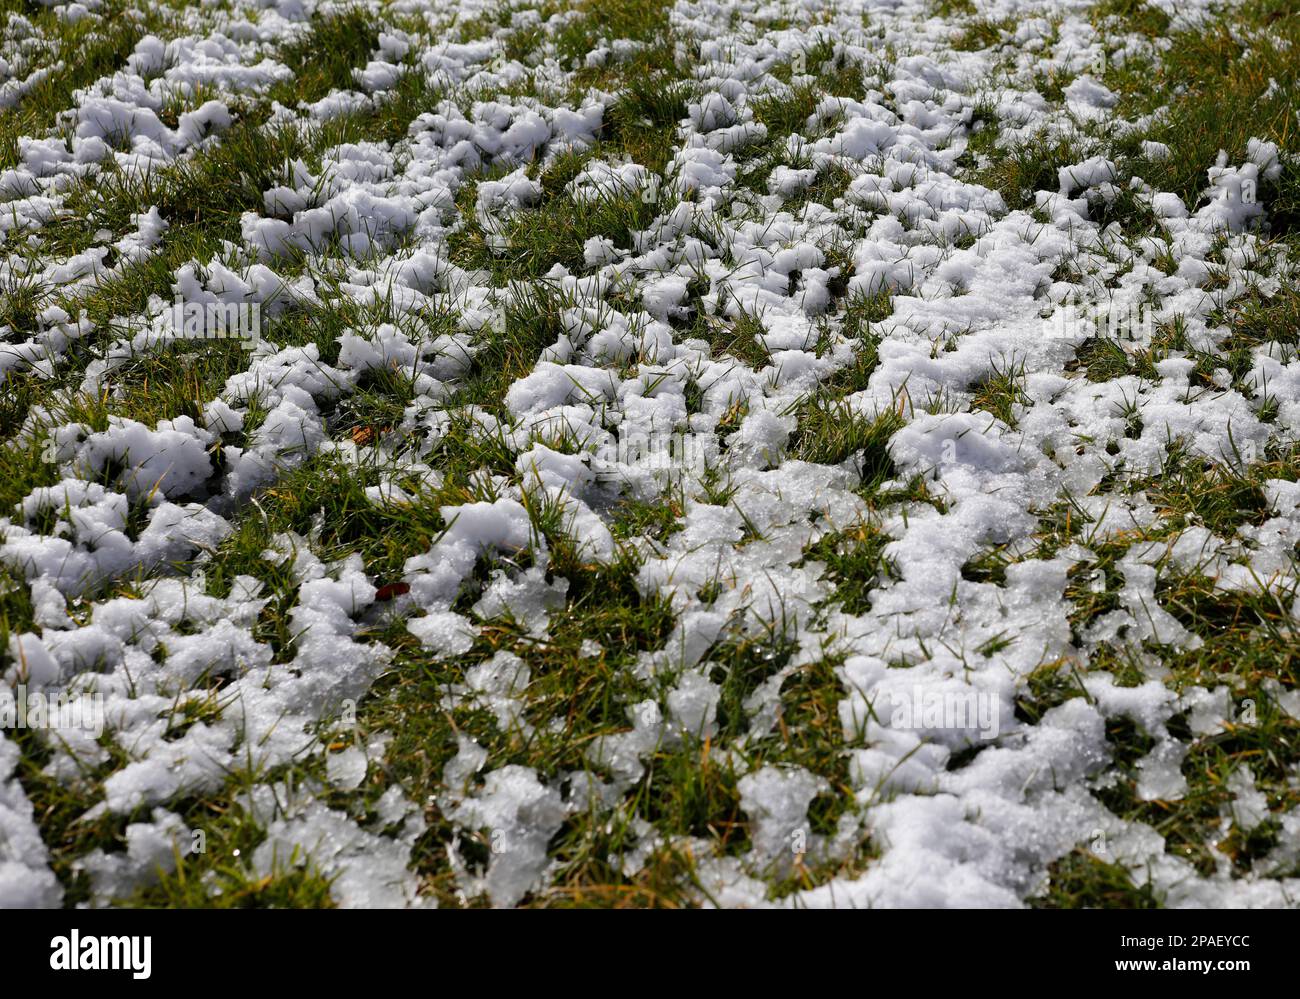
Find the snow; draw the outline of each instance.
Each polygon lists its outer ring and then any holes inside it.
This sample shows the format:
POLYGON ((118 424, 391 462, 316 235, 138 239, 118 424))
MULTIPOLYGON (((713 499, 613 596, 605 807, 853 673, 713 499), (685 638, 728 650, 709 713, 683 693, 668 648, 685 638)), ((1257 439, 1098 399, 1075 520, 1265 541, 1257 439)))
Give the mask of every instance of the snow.
POLYGON ((18 745, 4 735, 0 737, 0 904, 7 908, 56 908, 62 903, 62 889, 48 863, 48 852, 33 817, 33 809, 14 773, 20 758, 18 745))
POLYGON ((547 844, 563 822, 566 812, 558 792, 545 786, 530 768, 510 764, 488 774, 482 788, 474 795, 463 799, 451 815, 457 824, 468 829, 487 828, 491 855, 485 872, 462 872, 462 881, 471 893, 481 888, 497 906, 514 906, 537 883, 547 862, 547 844))
MULTIPOLYGON (((266 830, 249 863, 261 875, 310 863, 341 905, 427 905, 410 859, 425 820, 396 784, 361 818, 324 802, 328 793, 364 793, 383 750, 332 744, 325 733, 395 662, 375 623, 399 621, 409 647, 442 676, 443 710, 484 710, 504 740, 526 740, 556 723, 534 710, 543 672, 530 656, 492 644, 507 629, 545 651, 580 589, 551 563, 555 548, 593 571, 633 558, 636 591, 672 609, 668 638, 619 667, 627 725, 591 736, 580 772, 519 763, 459 732, 435 803, 453 832, 444 846, 460 893, 510 907, 553 882, 552 838, 579 809, 630 818, 637 837, 620 862, 634 871, 660 846, 690 847, 710 899, 724 905, 1023 906, 1053 864, 1101 829, 1136 884, 1152 883, 1174 905, 1281 904, 1295 880, 1195 871, 1145 822, 1116 817, 1088 790, 1116 777, 1106 723, 1128 718, 1153 744, 1133 765, 1138 800, 1172 802, 1187 797, 1189 747, 1234 725, 1236 691, 1214 681, 1173 690, 1162 658, 1203 643, 1166 605, 1161 583, 1175 572, 1204 577, 1219 591, 1282 593, 1295 584, 1300 492, 1281 478, 1265 484, 1269 516, 1224 538, 1199 523, 1147 538, 1163 514, 1131 481, 1159 473, 1175 448, 1223 466, 1293 441, 1300 424, 1300 361, 1273 343, 1253 349, 1245 379, 1222 368, 1202 387, 1189 353, 1098 383, 1076 371, 1083 333, 1049 321, 1077 303, 1148 304, 1156 324, 1179 316, 1199 358, 1224 342, 1216 309, 1296 281, 1294 263, 1263 253, 1259 232, 1282 153, 1259 137, 1206 163, 1200 198, 1157 190, 1087 143, 1020 212, 961 169, 976 107, 994 108, 1004 138, 1079 137, 1090 123, 1133 135, 1152 164, 1173 154, 1147 136, 1157 118, 1124 121, 1096 58, 1150 49, 1141 36, 1100 40, 1083 12, 1037 3, 991 6, 1015 15, 1009 66, 995 76, 993 53, 953 51, 949 26, 919 3, 834 3, 822 10, 840 59, 863 70, 863 100, 826 97, 783 147, 786 162, 753 164, 759 98, 791 92, 773 70, 808 46, 811 12, 788 11, 793 27, 774 29, 743 5, 676 2, 667 16, 679 37, 693 39, 692 89, 660 172, 607 149, 616 94, 570 86, 575 65, 501 58, 505 39, 552 23, 527 8, 493 36, 463 42, 444 13, 411 3, 401 27, 387 20, 348 88, 270 112, 266 124, 300 131, 381 106, 408 73, 440 92, 393 143, 362 134, 293 162, 247 204, 220 255, 175 266, 171 291, 196 305, 257 305, 267 319, 310 317, 341 304, 390 312, 340 331, 336 350, 273 333, 244 345, 239 368, 194 409, 145 423, 113 412, 92 426, 35 406, 15 440, 50 450, 51 475, 0 518, 0 560, 29 593, 34 624, 7 638, 5 684, 102 695, 113 754, 72 732, 51 754, 50 773, 71 783, 83 765, 112 766, 95 809, 127 818, 122 849, 77 857, 102 905, 149 883, 189 832, 168 804, 225 787, 233 767, 315 766, 317 786, 261 778, 239 805, 266 830), (275 536, 260 561, 293 579, 284 607, 293 641, 277 653, 257 625, 273 594, 242 569, 224 598, 209 594, 203 567, 259 510, 260 498, 317 455, 363 474, 367 516, 418 514, 433 528, 394 573, 295 533, 275 536), (895 293, 890 315, 872 325, 880 363, 846 399, 845 419, 895 416, 890 489, 923 482, 929 499, 867 503, 860 452, 830 466, 799 460, 800 409, 822 381, 848 368, 860 343, 843 322, 843 294, 895 293), (751 850, 737 858, 648 824, 632 795, 653 754, 707 746, 709 758, 735 765, 751 850), (639 197, 651 220, 625 239, 593 234, 541 280, 508 282, 454 262, 456 239, 476 225, 497 262, 509 259, 508 232, 546 197, 589 207, 639 197), (506 458, 458 479, 440 463, 456 397, 513 303, 560 300, 559 324, 492 405, 455 414, 506 458), (802 766, 755 762, 755 746, 782 726, 791 676, 832 653, 849 790, 802 766), (797 650, 743 699, 744 735, 722 740, 718 648, 779 633, 797 650), (869 531, 881 535, 886 562, 863 608, 847 612, 827 565, 807 553, 822 540, 869 531), (340 437, 335 417, 389 373, 409 380, 410 395, 368 443, 340 437), (866 836, 880 853, 868 866, 775 901, 768 882, 804 858, 840 859, 866 836), (1053 662, 1078 667, 1081 691, 1031 724, 1015 714, 1031 673, 1053 662), (1075 629, 1070 587, 1103 544, 1118 546, 1109 609, 1075 629), (622 539, 610 528, 621 501, 657 504, 672 496, 674 532, 622 539), (1160 227, 1131 246, 1094 214, 1126 191, 1150 208, 1160 227), (756 318, 756 364, 716 353, 697 333, 744 315, 756 318), (1046 511, 1069 497, 1085 533, 1056 552, 1036 550, 1046 511), (1009 369, 1024 375, 1007 421, 974 405, 983 385, 1009 369), (176 733, 170 710, 219 679, 221 708, 176 733), (837 834, 814 837, 807 810, 827 793, 851 805, 837 834), (1101 664, 1115 649, 1139 652, 1145 680, 1122 683, 1101 664), (556 194, 540 178, 563 156, 595 149, 556 194), (1062 108, 1038 94, 1030 69, 1068 75, 1062 108), (849 179, 825 204, 799 204, 808 189, 843 170, 849 179), (992 552, 1010 559, 998 579, 973 578, 965 567, 992 552), (467 839, 486 842, 487 861, 468 861, 467 839)), ((0 278, 44 287, 36 329, 0 329, 0 380, 25 374, 105 400, 126 371, 177 345, 171 303, 156 295, 136 314, 98 329, 75 303, 169 246, 176 223, 153 206, 67 255, 43 252, 40 239, 65 216, 72 185, 175 169, 217 145, 247 107, 291 74, 276 46, 300 35, 315 5, 236 2, 189 16, 185 36, 143 36, 119 70, 74 93, 58 128, 17 139, 18 162, 2 173, 4 245, 35 248, 0 264, 0 278)), ((0 740, 0 905, 58 905, 63 895, 16 771, 18 744, 0 740)), ((1273 817, 1294 837, 1295 813, 1276 814, 1245 765, 1230 776, 1223 820, 1247 833, 1273 817)), ((56 65, 38 66, 16 31, 0 45, 0 106, 13 106, 56 65)), ((594 68, 624 61, 638 44, 609 38, 577 61, 594 68)), ((583 637, 579 655, 595 669, 617 650, 583 637)), ((1269 696, 1294 716, 1298 694, 1278 686, 1269 696)), ((70 3, 65 20, 102 16, 70 3)))

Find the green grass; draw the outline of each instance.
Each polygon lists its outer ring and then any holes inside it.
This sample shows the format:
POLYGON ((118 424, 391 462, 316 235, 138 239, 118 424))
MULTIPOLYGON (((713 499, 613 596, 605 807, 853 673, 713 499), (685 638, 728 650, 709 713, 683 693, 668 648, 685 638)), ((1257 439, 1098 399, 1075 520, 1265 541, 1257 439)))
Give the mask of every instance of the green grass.
MULTIPOLYGON (((452 243, 453 258, 464 267, 489 270, 502 285, 512 279, 537 279, 558 263, 575 272, 585 269, 582 246, 589 238, 599 237, 612 240, 617 248, 630 249, 632 233, 643 229, 654 219, 655 207, 636 192, 601 191, 591 200, 578 200, 556 188, 557 183, 538 206, 511 215, 505 223, 506 248, 497 249, 477 224, 473 224, 452 243)), ((461 195, 462 210, 471 215, 475 189, 467 184, 461 195)))
MULTIPOLYGON (((26 371, 6 378, 0 404, 0 515, 61 473, 41 458, 43 439, 14 439, 33 412, 103 430, 111 416, 146 422, 195 416, 249 360, 237 345, 157 348, 114 368, 93 396, 76 391, 87 368, 157 296, 168 300, 178 267, 228 258, 244 212, 264 213, 264 195, 298 158, 317 172, 332 146, 359 141, 387 143, 403 165, 410 124, 448 100, 467 115, 478 100, 605 105, 595 143, 544 152, 524 167, 542 189, 538 202, 502 217, 505 253, 475 215, 479 185, 521 165, 492 159, 456 187, 443 247, 457 266, 486 273, 501 314, 469 335, 470 365, 439 388, 432 421, 407 437, 401 428, 421 393, 410 369, 375 368, 321 414, 331 441, 381 444, 436 468, 441 484, 422 484, 374 450, 355 463, 332 453, 311 456, 232 515, 233 531, 203 563, 209 593, 226 595, 242 573, 260 580, 268 598, 251 630, 281 670, 294 658, 297 579, 261 556, 282 531, 308 536, 324 561, 358 556, 376 585, 394 584, 449 528, 441 507, 496 498, 521 482, 515 464, 522 436, 574 455, 574 437, 549 429, 518 435, 505 395, 569 329, 567 313, 590 302, 543 278, 556 264, 585 277, 584 242, 597 236, 635 254, 639 235, 682 200, 698 211, 673 253, 695 240, 711 254, 695 271, 672 336, 736 372, 769 368, 763 316, 728 302, 720 275, 742 259, 719 220, 739 226, 778 164, 817 169, 814 182, 779 205, 796 221, 824 209, 843 228, 821 242, 830 294, 812 353, 843 362, 782 411, 796 422, 783 458, 853 469, 862 515, 831 529, 810 516, 792 561, 819 576, 830 596, 798 611, 800 627, 867 614, 900 573, 886 550, 917 507, 949 510, 942 485, 920 474, 902 478, 890 444, 912 416, 905 396, 880 411, 863 407, 907 292, 850 293, 856 245, 879 213, 845 203, 849 184, 875 167, 787 151, 792 135, 813 143, 842 129, 839 115, 808 125, 827 96, 903 110, 889 83, 902 52, 872 36, 871 59, 813 17, 770 21, 796 29, 805 47, 793 61, 786 46, 747 100, 765 135, 737 149, 736 204, 713 213, 670 183, 683 120, 711 84, 698 71, 706 38, 685 32, 667 2, 545 0, 535 20, 511 21, 525 7, 504 3, 444 29, 449 40, 492 39, 527 71, 508 85, 433 86, 416 65, 371 105, 311 127, 267 124, 275 101, 292 108, 353 88, 386 26, 432 30, 408 14, 348 5, 317 13, 268 55, 292 71, 264 94, 230 99, 234 125, 185 159, 142 177, 108 168, 63 192, 65 212, 40 230, 40 244, 5 243, 15 260, 70 255, 134 228, 130 217, 154 205, 171 225, 157 254, 75 294, 12 275, 0 295, 0 325, 25 338, 52 302, 91 320, 95 333, 70 347, 50 380, 26 371), (629 158, 660 180, 658 199, 637 190, 578 200, 570 185, 589 163, 629 158), (407 506, 375 506, 364 491, 391 476, 415 497, 407 506), (600 43, 634 40, 623 59, 584 60, 600 43)), ((365 619, 362 639, 391 647, 393 662, 359 706, 358 733, 392 735, 361 788, 320 792, 328 806, 364 818, 390 786, 420 805, 428 827, 411 856, 422 890, 446 907, 485 904, 464 896, 447 848, 474 867, 492 856, 488 832, 459 828, 446 813, 444 770, 464 736, 486 749, 491 769, 519 763, 550 784, 608 775, 590 761, 597 739, 631 730, 634 705, 666 698, 673 679, 641 671, 641 655, 664 649, 682 609, 646 583, 645 563, 680 537, 693 504, 739 509, 737 479, 719 466, 697 481, 588 496, 618 545, 613 562, 597 565, 566 532, 561 505, 526 491, 534 546, 480 557, 453 606, 468 616, 493 572, 537 567, 569 589, 541 639, 507 615, 486 622, 469 652, 444 658, 423 647, 387 606, 365 619), (532 673, 522 709, 528 728, 504 728, 482 704, 447 697, 471 668, 500 651, 519 655, 532 673)), ((743 860, 754 845, 738 782, 760 765, 801 765, 828 782, 808 813, 816 837, 850 830, 842 852, 763 872, 772 899, 867 872, 883 850, 861 820, 840 712, 846 651, 827 635, 820 648, 801 648, 794 613, 773 623, 731 616, 700 667, 720 689, 715 734, 659 744, 613 809, 574 810, 551 841, 549 883, 524 901, 534 907, 687 907, 701 902, 703 854, 743 860), (750 698, 780 674, 779 713, 770 731, 757 729, 750 698), (659 839, 638 870, 622 866, 646 830, 659 839)), ((1017 22, 989 20, 971 0, 939 0, 928 12, 947 21, 954 50, 991 56, 991 78, 974 84, 959 171, 1034 220, 1036 192, 1058 190, 1058 169, 1095 154, 1117 161, 1119 197, 1088 201, 1089 219, 1129 244, 1170 235, 1128 182, 1135 176, 1196 206, 1220 148, 1237 164, 1254 135, 1280 144, 1285 168, 1259 192, 1270 212, 1265 253, 1298 252, 1297 17, 1286 0, 1252 0, 1195 28, 1171 29, 1168 15, 1140 0, 1102 0, 1081 14, 1106 38, 1127 32, 1171 43, 1151 59, 1108 60, 1103 77, 1126 117, 1167 109, 1143 136, 1170 145, 1168 160, 1146 160, 1135 137, 1080 120, 1011 140, 990 93, 1011 83, 1059 105, 1073 74, 1028 70, 1009 82, 1017 22)), ((1181 714, 1168 727, 1187 747, 1182 800, 1141 801, 1137 766, 1157 736, 1119 715, 1106 720, 1115 778, 1089 792, 1118 818, 1149 825, 1199 873, 1258 871, 1280 839, 1277 819, 1221 834, 1233 774, 1248 767, 1274 816, 1295 807, 1300 730, 1271 693, 1297 685, 1291 592, 1240 593, 1162 564, 1156 600, 1203 644, 1191 650, 1119 642, 1038 666, 1016 688, 1016 717, 1028 724, 1085 691, 1089 671, 1134 688, 1158 659, 1171 690, 1229 685, 1234 703, 1254 702, 1257 720, 1194 738, 1181 714)), ((1095 492, 1143 493, 1156 513, 1153 524, 1102 539, 1075 496, 1032 511, 1040 525, 1029 546, 987 546, 962 567, 963 584, 1005 588, 1011 565, 1086 546, 1065 578, 1071 637, 1081 647, 1092 624, 1122 606, 1123 560, 1137 544, 1166 542, 1193 526, 1230 540, 1270 520, 1265 482, 1300 478, 1298 452, 1282 437, 1252 460, 1206 461, 1177 441, 1157 472, 1113 468, 1095 492)), ((253 784, 321 781, 322 758, 263 773, 233 772, 219 789, 165 802, 207 845, 120 902, 145 907, 325 907, 333 904, 330 875, 293 857, 264 877, 249 862, 267 832, 239 803, 253 784)), ((1163 323, 1148 344, 1089 339, 1064 364, 1066 377, 1100 383, 1129 376, 1154 385, 1161 360, 1189 357, 1193 391, 1216 391, 1219 368, 1278 430, 1280 405, 1246 382, 1260 347, 1293 351, 1300 337, 1300 294, 1287 282, 1273 295, 1253 289, 1208 315, 1213 337, 1193 337, 1185 316, 1163 323)), ((112 2, 103 17, 72 25, 22 4, 60 69, 0 115, 0 170, 18 163, 18 138, 57 130, 77 91, 119 70, 144 32, 170 38, 189 31, 174 8, 126 18, 112 2)), ((90 880, 76 862, 91 850, 121 851, 128 826, 150 813, 83 818, 125 756, 109 739, 110 761, 68 786, 48 776, 49 748, 25 735, 19 775, 70 906, 90 900, 90 880)), ((278 346, 316 345, 325 364, 337 362, 341 335, 393 321, 420 343, 461 331, 453 295, 411 317, 348 300, 337 246, 273 263, 282 276, 312 278, 325 303, 269 318, 263 335, 278 346)), ((1032 906, 1158 908, 1166 898, 1082 844, 1048 866, 1032 906)), ((1033 413, 1026 357, 996 357, 960 398, 1017 432, 1033 413)), ((704 371, 687 373, 686 411, 712 427, 723 451, 761 400, 739 396, 706 413, 704 371)), ((0 645, 38 626, 31 598, 14 569, 0 568, 0 645)), ((218 715, 224 677, 207 677, 165 713, 171 734, 218 715)), ((642 309, 631 278, 612 285, 592 322, 642 309)), ((723 607, 732 582, 720 573, 685 595, 693 607, 723 607)), ((1079 253, 1051 263, 1053 280, 1081 283, 1096 262, 1079 253)), ((934 241, 908 222, 903 240, 950 253, 975 246, 974 234, 934 241)), ((161 115, 169 125, 211 93, 171 95, 161 115)), ((140 596, 139 578, 127 575, 86 597, 140 596)), ((250 438, 240 431, 211 446, 215 469, 250 438)), ((741 552, 773 544, 745 513, 741 552)), ((1133 265, 1119 253, 1098 254, 1113 284, 1133 265)), ((1129 438, 1145 431, 1136 400, 1125 403, 1129 438)), ((977 651, 993 658, 1015 642, 999 632, 977 651)), ((630 379, 647 358, 633 357, 611 369, 630 379)), ((77 623, 90 622, 89 598, 70 605, 77 623)), ((1168 250, 1153 265, 1170 275, 1177 264, 1168 250)), ((349 739, 321 726, 332 750, 349 739)))
POLYGON ((19 162, 18 137, 37 135, 54 125, 57 113, 71 106, 74 92, 121 68, 139 40, 150 32, 166 32, 173 12, 158 7, 144 17, 123 17, 127 4, 111 3, 106 5, 103 20, 87 19, 71 25, 62 24, 52 13, 44 11, 33 20, 36 25, 54 34, 54 50, 51 55, 35 62, 32 68, 50 67, 53 71, 25 93, 17 105, 0 111, 0 170, 11 168, 19 162))

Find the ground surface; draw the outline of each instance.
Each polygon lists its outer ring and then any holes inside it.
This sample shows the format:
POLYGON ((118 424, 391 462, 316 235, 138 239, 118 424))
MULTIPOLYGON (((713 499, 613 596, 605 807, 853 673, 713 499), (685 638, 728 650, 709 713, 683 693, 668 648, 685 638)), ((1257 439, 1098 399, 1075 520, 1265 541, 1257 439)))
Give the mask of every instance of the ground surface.
POLYGON ((1299 486, 1300 19, 1285 0, 774 2, 316 3, 311 0, 0 2, 0 674, 0 905, 1292 905, 1300 889, 1299 486), (201 338, 214 302, 245 308, 246 337, 201 338))

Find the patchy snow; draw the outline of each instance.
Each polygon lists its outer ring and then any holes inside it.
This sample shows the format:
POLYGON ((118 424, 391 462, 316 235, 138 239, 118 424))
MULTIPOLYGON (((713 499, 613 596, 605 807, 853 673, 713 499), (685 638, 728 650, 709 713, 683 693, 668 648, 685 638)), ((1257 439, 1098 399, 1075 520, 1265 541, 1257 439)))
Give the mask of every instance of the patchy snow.
MULTIPOLYGON (((509 624, 543 652, 577 589, 551 562, 600 568, 634 557, 636 590, 672 609, 669 637, 625 669, 627 725, 589 740, 583 770, 554 772, 497 757, 462 733, 436 801, 458 892, 509 907, 552 883, 552 839, 576 812, 619 813, 636 832, 619 863, 633 872, 662 844, 691 849, 706 901, 723 905, 1020 906, 1044 885, 1048 867, 1102 830, 1135 884, 1151 883, 1173 905, 1287 905, 1297 879, 1225 872, 1203 877, 1143 821, 1120 819, 1089 791, 1119 776, 1106 725, 1130 721, 1153 745, 1133 766, 1138 801, 1180 801, 1190 745, 1235 723, 1228 686, 1168 686, 1160 658, 1203 643, 1162 601, 1170 572, 1205 576, 1218 591, 1295 593, 1300 496, 1293 482, 1271 480, 1268 519, 1222 538, 1201 525, 1135 542, 1161 513, 1131 482, 1156 474, 1177 450, 1226 466, 1295 440, 1300 424, 1300 360, 1274 343, 1252 348, 1248 375, 1191 388, 1196 358, 1173 353, 1145 375, 1090 381, 1075 362, 1089 335, 1045 320, 1095 298, 1174 321, 1203 356, 1226 338, 1215 311, 1254 291, 1295 283, 1294 263, 1265 250, 1257 226, 1271 210, 1263 194, 1282 168, 1276 145, 1251 137, 1244 161, 1207 161, 1202 198, 1155 190, 1084 141, 1091 122, 1143 137, 1154 122, 1121 119, 1115 94, 1090 72, 1107 48, 1082 9, 1067 5, 1049 31, 1046 3, 981 2, 985 15, 1015 15, 1018 51, 954 51, 949 27, 922 2, 844 2, 782 13, 779 30, 746 5, 678 0, 667 16, 695 85, 659 172, 642 163, 589 158, 565 176, 562 195, 592 211, 618 197, 651 205, 650 222, 618 241, 594 235, 540 280, 510 282, 454 262, 456 241, 474 226, 496 261, 510 261, 512 227, 553 194, 538 173, 608 136, 616 95, 582 85, 553 49, 525 62, 499 55, 508 37, 543 23, 531 7, 494 35, 461 42, 431 5, 404 3, 346 89, 269 112, 264 126, 299 130, 382 107, 405 77, 420 73, 440 94, 392 143, 360 136, 293 163, 243 211, 220 256, 175 267, 172 291, 200 305, 257 305, 267 319, 386 304, 392 320, 343 330, 334 349, 270 335, 246 346, 238 368, 194 411, 146 423, 113 413, 93 426, 34 406, 14 440, 47 453, 54 474, 0 516, 0 561, 30 594, 34 623, 7 640, 5 685, 101 696, 112 767, 87 814, 125 817, 124 849, 77 858, 100 905, 147 885, 190 832, 168 804, 223 789, 233 768, 318 763, 323 783, 295 787, 267 776, 239 804, 266 832, 248 863, 260 876, 310 864, 342 905, 428 905, 410 858, 426 819, 396 784, 362 817, 325 803, 326 792, 363 792, 375 757, 326 737, 396 660, 373 624, 391 612, 409 644, 446 676, 443 710, 486 710, 503 736, 523 741, 552 730, 530 711, 541 668, 509 649, 476 657, 476 642, 509 624), (359 556, 326 551, 316 536, 278 535, 260 567, 290 574, 286 649, 273 649, 259 621, 272 595, 242 570, 223 598, 209 594, 202 569, 285 476, 321 454, 373 472, 361 494, 378 513, 418 508, 442 526, 402 565, 399 594, 359 556), (847 396, 840 421, 892 418, 888 490, 923 481, 927 498, 867 503, 863 453, 824 465, 799 458, 800 412, 821 383, 851 369, 860 341, 844 323, 844 297, 894 294, 870 376, 847 396), (672 843, 636 812, 634 789, 656 751, 696 745, 735 768, 751 846, 739 859, 686 836, 672 843), (849 788, 805 767, 754 763, 752 746, 782 727, 795 673, 832 655, 849 788), (1078 140, 1082 153, 1018 211, 963 170, 975 110, 991 106, 1004 142, 1041 133, 1078 140), (861 78, 862 100, 828 97, 784 144, 785 163, 750 162, 769 130, 755 115, 761 98, 792 96, 780 70, 822 38, 861 78), (452 403, 510 307, 540 293, 562 295, 559 326, 490 410, 452 403), (744 698, 745 736, 724 740, 717 649, 778 634, 797 649, 744 698), (869 530, 890 566, 851 613, 813 545, 869 530), (394 371, 409 379, 411 394, 378 439, 339 439, 334 416, 394 371), (507 455, 451 490, 438 462, 455 408, 474 439, 507 455), (879 852, 864 868, 775 899, 769 880, 808 860, 844 858, 866 836, 879 852), (1081 674, 1080 693, 1028 722, 1015 711, 1036 669, 1065 662, 1081 674), (617 540, 611 525, 620 502, 673 499, 674 533, 617 540), (1103 544, 1127 547, 1097 582, 1109 608, 1076 629, 1070 588, 1103 544), (1157 234, 1129 241, 1093 216, 1126 193, 1151 209, 1157 234), (1080 540, 1047 553, 1034 542, 1064 500, 1086 525, 1080 540), (1024 382, 1003 418, 975 405, 982 388, 1010 369, 1024 382), (837 833, 814 835, 808 808, 822 794, 847 800, 837 833), (178 732, 171 712, 216 680, 220 704, 178 732), (1031 85, 1032 71, 1068 74, 1063 106, 1051 106, 1031 85), (1102 665, 1119 649, 1145 662, 1144 682, 1122 682, 1102 665), (728 322, 749 333, 729 354, 710 349, 699 332, 728 322), (966 570, 995 551, 1010 559, 997 576, 966 570), (509 89, 531 75, 538 97, 509 89), (461 845, 485 837, 485 861, 461 845)), ((4 246, 35 245, 66 218, 73 184, 175 170, 219 144, 244 110, 290 74, 276 46, 303 33, 314 4, 237 2, 191 15, 183 37, 143 36, 121 70, 75 92, 58 128, 19 138, 17 164, 2 172, 4 246)), ((132 321, 101 329, 65 308, 157 255, 175 224, 152 207, 73 254, 7 255, 0 280, 47 287, 34 329, 0 329, 0 379, 31 374, 99 398, 132 366, 177 345, 169 302, 156 294, 132 321), (104 343, 92 361, 77 361, 85 340, 104 343)), ((18 743, 0 735, 0 906, 59 905, 63 894, 17 771, 18 743)), ((1272 818, 1285 830, 1276 869, 1294 868, 1295 810, 1277 816, 1246 766, 1232 772, 1224 820, 1246 834, 1272 818)), ((13 27, 0 44, 0 106, 14 106, 46 73, 13 27)), ((103 744, 75 735, 50 742, 49 774, 73 784, 81 767, 110 765, 103 744)), ((582 58, 589 69, 624 60, 637 46, 612 38, 582 58)), ((1295 718, 1298 694, 1277 686, 1275 703, 1295 718)), ((606 647, 584 638, 580 657, 600 663, 606 647)), ((1141 140, 1148 161, 1169 156, 1167 145, 1141 140)), ((64 19, 101 16, 73 3, 64 19)))

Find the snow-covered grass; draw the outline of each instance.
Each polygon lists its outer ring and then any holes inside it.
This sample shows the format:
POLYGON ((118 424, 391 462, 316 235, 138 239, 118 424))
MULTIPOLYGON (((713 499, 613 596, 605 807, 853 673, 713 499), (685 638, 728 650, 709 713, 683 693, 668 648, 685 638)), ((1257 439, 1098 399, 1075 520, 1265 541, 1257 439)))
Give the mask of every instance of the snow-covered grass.
POLYGON ((806 0, 802 2, 222 0, 213 4, 0 1, 0 906, 143 905, 200 906, 1290 906, 1300 890, 1300 358, 1300 18, 1285 0, 806 0), (232 306, 251 324, 244 337, 187 337, 185 310, 232 306))

